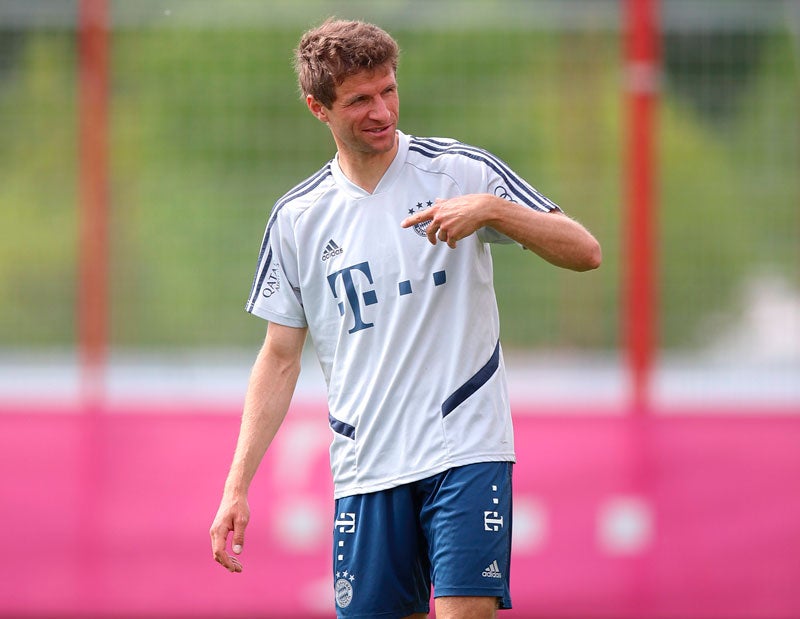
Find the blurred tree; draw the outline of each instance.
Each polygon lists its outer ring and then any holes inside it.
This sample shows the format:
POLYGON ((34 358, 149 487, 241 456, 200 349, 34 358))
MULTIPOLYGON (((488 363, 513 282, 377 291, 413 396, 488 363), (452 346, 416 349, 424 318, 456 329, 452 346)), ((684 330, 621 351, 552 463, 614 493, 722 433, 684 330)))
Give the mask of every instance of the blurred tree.
POLYGON ((766 36, 759 32, 737 30, 733 31, 688 30, 677 32, 673 31, 665 34, 663 44, 665 73, 669 89, 689 103, 697 114, 712 125, 722 126, 732 119, 739 108, 738 104, 747 90, 753 83, 757 75, 766 36))

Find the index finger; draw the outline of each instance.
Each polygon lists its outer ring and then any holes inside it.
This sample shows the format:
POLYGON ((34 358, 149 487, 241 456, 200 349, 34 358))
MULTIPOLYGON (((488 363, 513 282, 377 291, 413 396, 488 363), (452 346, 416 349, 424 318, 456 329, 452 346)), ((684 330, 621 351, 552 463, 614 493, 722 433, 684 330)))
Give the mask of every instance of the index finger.
POLYGON ((430 212, 431 208, 419 211, 405 218, 401 223, 401 227, 406 228, 410 227, 422 222, 431 220, 432 216, 430 212))
POLYGON ((215 524, 210 531, 211 540, 214 559, 224 567, 230 571, 236 571, 236 566, 226 551, 227 538, 232 529, 230 526, 223 524, 215 524))

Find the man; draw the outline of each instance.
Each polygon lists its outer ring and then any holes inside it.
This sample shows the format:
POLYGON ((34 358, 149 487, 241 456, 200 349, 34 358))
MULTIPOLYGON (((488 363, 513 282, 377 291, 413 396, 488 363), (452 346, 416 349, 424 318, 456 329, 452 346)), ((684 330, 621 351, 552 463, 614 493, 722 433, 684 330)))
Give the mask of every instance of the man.
POLYGON ((306 332, 311 335, 327 384, 335 499, 333 590, 339 617, 426 617, 432 582, 438 618, 495 617, 497 608, 510 608, 511 472, 515 457, 488 243, 515 242, 555 265, 580 271, 600 266, 600 247, 592 235, 488 152, 452 140, 413 138, 398 131, 397 44, 387 33, 372 24, 330 20, 303 35, 296 52, 296 69, 309 111, 329 127, 338 150, 335 158, 276 202, 267 225, 247 310, 269 321, 266 339, 252 369, 236 451, 211 533, 214 558, 231 572, 241 572, 241 563, 225 549, 231 531, 234 556, 241 553, 248 519, 247 488, 287 411, 297 379, 306 332))

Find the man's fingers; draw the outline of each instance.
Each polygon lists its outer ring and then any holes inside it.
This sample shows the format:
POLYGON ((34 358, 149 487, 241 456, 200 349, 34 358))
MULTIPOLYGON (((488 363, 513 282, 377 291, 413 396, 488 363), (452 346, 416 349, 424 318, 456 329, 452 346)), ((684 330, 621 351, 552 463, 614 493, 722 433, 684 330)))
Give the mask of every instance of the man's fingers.
POLYGON ((214 560, 230 571, 234 568, 230 558, 225 549, 228 530, 222 531, 217 526, 211 528, 212 549, 214 560))
POLYGON ((401 223, 401 227, 407 228, 426 221, 431 221, 431 214, 427 211, 420 211, 404 219, 401 223))
POLYGON ((233 567, 232 561, 227 552, 223 549, 224 550, 218 551, 213 552, 214 560, 230 571, 233 567))
POLYGON ((248 519, 246 515, 237 516, 234 521, 233 537, 232 541, 233 545, 233 552, 237 554, 241 553, 243 548, 245 536, 245 530, 248 523, 248 519))
POLYGON ((246 528, 249 520, 249 508, 245 499, 240 499, 236 501, 229 501, 224 499, 210 529, 211 544, 214 560, 231 572, 238 573, 242 571, 242 565, 235 555, 239 555, 243 549, 246 528), (231 536, 232 555, 228 551, 228 540, 231 536))
POLYGON ((228 560, 224 563, 220 562, 229 572, 234 573, 240 573, 243 571, 243 567, 240 561, 235 557, 225 554, 225 558, 228 560))
POLYGON ((441 227, 441 222, 436 220, 435 208, 445 200, 437 198, 434 207, 417 212, 404 219, 401 223, 401 227, 406 228, 422 223, 428 222, 425 232, 428 239, 431 244, 436 245, 438 241, 446 242, 449 247, 456 248, 456 242, 446 230, 441 227))
POLYGON ((239 573, 243 571, 243 567, 241 563, 238 559, 227 554, 227 552, 223 552, 222 555, 218 556, 215 555, 215 560, 231 573, 239 573))
POLYGON ((214 559, 227 570, 232 573, 240 573, 243 569, 241 562, 235 557, 229 555, 224 549, 223 551, 214 553, 214 559))
MULTIPOLYGON (((238 573, 242 571, 242 566, 238 559, 229 555, 226 550, 227 538, 231 530, 228 525, 218 524, 214 524, 211 529, 210 533, 212 544, 212 549, 214 560, 232 573, 238 573)), ((234 552, 239 553, 242 549, 244 534, 244 528, 242 527, 240 532, 234 534, 234 552), (238 544, 238 551, 236 547, 238 544)))
MULTIPOLYGON (((401 227, 406 228, 413 226, 417 224, 432 220, 433 215, 435 214, 434 207, 433 207, 418 211, 404 219, 401 223, 401 227)), ((442 200, 437 199, 437 203, 442 200)))
POLYGON ((433 221, 427 226, 426 233, 428 239, 431 244, 435 245, 437 241, 437 236, 440 230, 437 223, 436 225, 433 221))
POLYGON ((212 549, 215 559, 219 560, 219 558, 225 551, 227 536, 230 529, 222 525, 216 523, 210 528, 210 533, 212 549))

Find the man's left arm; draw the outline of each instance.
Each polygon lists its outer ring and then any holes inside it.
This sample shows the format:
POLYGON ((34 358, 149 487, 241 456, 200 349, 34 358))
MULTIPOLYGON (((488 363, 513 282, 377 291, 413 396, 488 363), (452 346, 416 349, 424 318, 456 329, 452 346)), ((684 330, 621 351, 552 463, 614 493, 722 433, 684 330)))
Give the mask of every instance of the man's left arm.
POLYGON ((490 227, 520 244, 554 265, 576 271, 584 271, 598 268, 602 260, 600 244, 584 226, 558 211, 544 212, 489 194, 469 194, 445 200, 437 200, 431 208, 418 212, 401 222, 402 227, 409 227, 428 220, 427 235, 430 242, 434 244, 438 241, 445 242, 454 249, 458 241, 486 226, 490 227))

